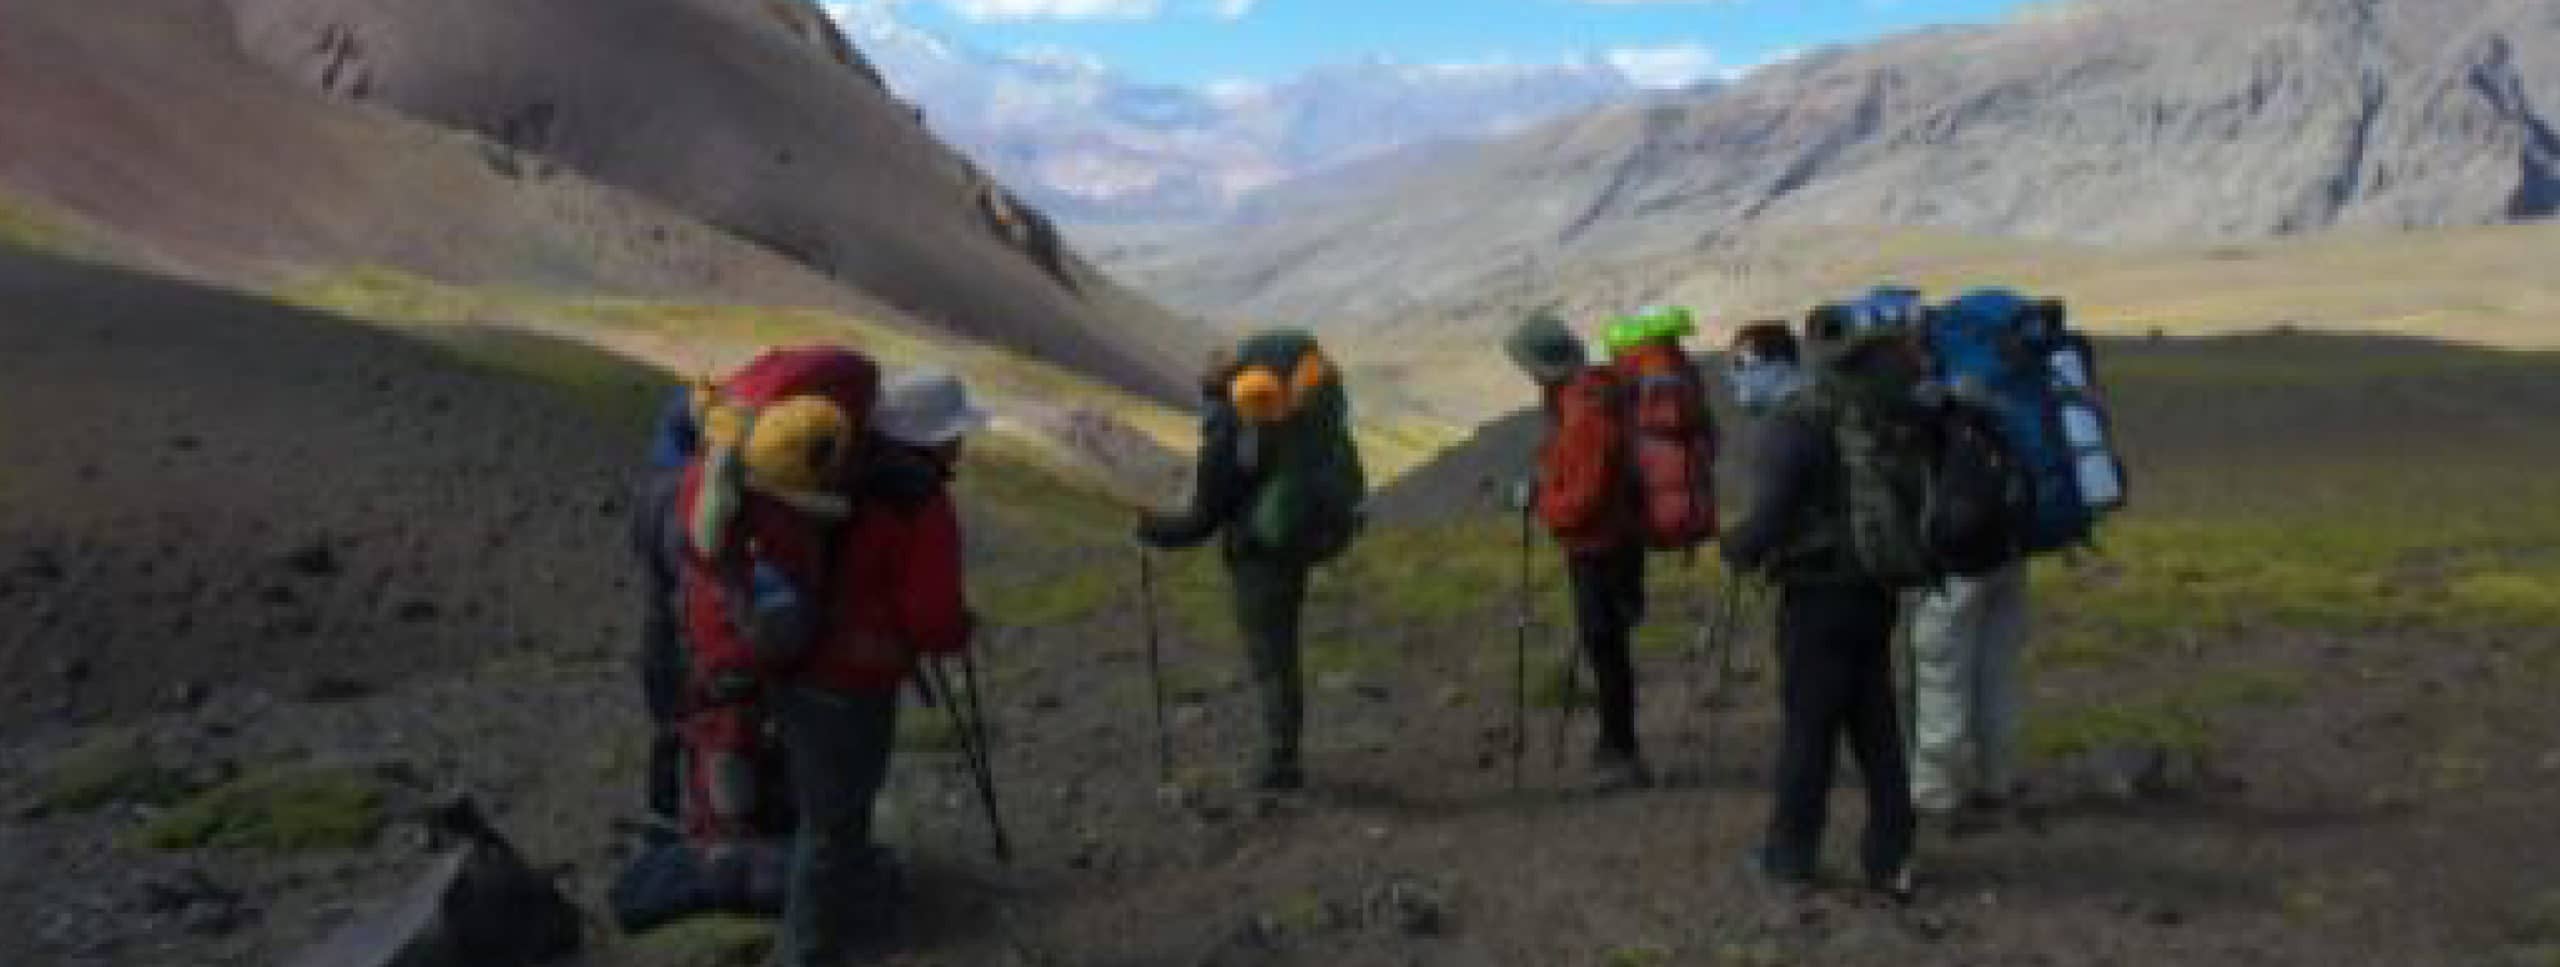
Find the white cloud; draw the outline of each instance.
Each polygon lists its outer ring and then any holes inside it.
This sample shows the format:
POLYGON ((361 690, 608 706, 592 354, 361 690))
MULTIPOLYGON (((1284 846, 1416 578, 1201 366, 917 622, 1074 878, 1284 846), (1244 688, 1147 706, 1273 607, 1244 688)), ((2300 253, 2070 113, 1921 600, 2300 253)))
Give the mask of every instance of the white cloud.
POLYGON ((975 21, 1084 20, 1137 20, 1153 18, 1162 12, 1162 0, 938 0, 964 19, 975 21))
POLYGON ((1016 49, 1012 54, 1016 60, 1060 70, 1092 74, 1106 73, 1109 69, 1108 65, 1099 58, 1087 52, 1053 45, 1041 45, 1016 49))
POLYGON ((1270 83, 1256 80, 1231 78, 1212 81, 1203 87, 1203 93, 1220 107, 1232 109, 1262 99, 1271 92, 1270 83))
POLYGON ((1235 20, 1243 18, 1257 5, 1258 0, 1211 0, 1211 13, 1220 20, 1235 20))
POLYGON ((1681 43, 1663 46, 1617 48, 1603 52, 1602 59, 1639 86, 1658 89, 1683 87, 1719 74, 1720 63, 1714 51, 1698 43, 1681 43))
POLYGON ((1719 68, 1714 74, 1718 79, 1728 82, 1738 81, 1751 74, 1764 68, 1788 63, 1801 57, 1809 51, 1802 47, 1791 47, 1778 50, 1755 62, 1719 68))

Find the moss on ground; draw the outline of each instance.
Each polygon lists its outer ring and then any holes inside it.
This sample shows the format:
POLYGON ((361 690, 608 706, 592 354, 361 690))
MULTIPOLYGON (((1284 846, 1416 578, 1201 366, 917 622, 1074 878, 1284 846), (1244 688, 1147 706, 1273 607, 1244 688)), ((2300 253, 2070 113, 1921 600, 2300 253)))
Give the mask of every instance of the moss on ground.
POLYGON ((2244 709, 2292 706, 2308 698, 2309 680, 2300 672, 2271 670, 2232 670, 2198 676, 2173 690, 2148 696, 2061 709, 2040 710, 2025 725, 2024 743, 2030 757, 2044 759, 2064 758, 2108 748, 2135 746, 2199 753, 2210 750, 2215 722, 2223 716, 2244 709))
POLYGON ((342 768, 285 768, 254 774, 226 783, 178 804, 139 832, 141 844, 157 849, 248 848, 282 851, 359 848, 371 843, 385 823, 386 788, 380 779, 362 770, 342 768))
POLYGON ((78 236, 62 218, 27 201, 0 194, 0 244, 43 252, 62 252, 78 247, 78 236))
POLYGON ((897 746, 906 751, 958 753, 962 748, 960 731, 954 726, 948 709, 939 707, 929 708, 913 705, 901 705, 899 712, 897 746))
POLYGON ((160 766, 137 734, 125 729, 109 729, 93 735, 62 755, 37 781, 36 804, 49 812, 85 812, 113 803, 124 802, 163 806, 182 800, 197 790, 184 773, 160 766))
POLYGON ((765 962, 775 942, 775 927, 771 922, 740 917, 714 915, 691 918, 666 925, 629 938, 622 962, 637 967, 755 967, 765 962))

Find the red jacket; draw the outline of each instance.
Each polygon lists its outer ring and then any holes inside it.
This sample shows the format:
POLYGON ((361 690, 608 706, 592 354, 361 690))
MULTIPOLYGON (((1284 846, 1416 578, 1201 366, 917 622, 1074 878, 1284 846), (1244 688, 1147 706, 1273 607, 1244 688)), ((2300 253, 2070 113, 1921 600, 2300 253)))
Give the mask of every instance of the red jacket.
POLYGON ((827 604, 826 634, 794 676, 801 683, 841 690, 893 689, 913 670, 918 654, 953 654, 966 646, 970 630, 963 583, 961 534, 955 507, 947 491, 937 486, 930 494, 910 501, 875 498, 860 501, 846 528, 833 589, 827 604))
MULTIPOLYGON (((716 558, 691 554, 685 577, 686 618, 696 696, 709 696, 719 675, 741 673, 763 682, 785 681, 847 691, 895 688, 914 670, 916 655, 952 653, 965 647, 970 629, 963 587, 960 531, 955 507, 944 487, 906 498, 869 497, 856 501, 851 518, 838 524, 816 519, 777 501, 748 493, 728 547, 716 558), (786 668, 763 667, 731 617, 728 595, 744 581, 725 569, 745 567, 750 555, 779 569, 821 613, 816 638, 799 664, 786 668)), ((689 514, 699 495, 701 467, 690 471, 678 504, 689 514)))

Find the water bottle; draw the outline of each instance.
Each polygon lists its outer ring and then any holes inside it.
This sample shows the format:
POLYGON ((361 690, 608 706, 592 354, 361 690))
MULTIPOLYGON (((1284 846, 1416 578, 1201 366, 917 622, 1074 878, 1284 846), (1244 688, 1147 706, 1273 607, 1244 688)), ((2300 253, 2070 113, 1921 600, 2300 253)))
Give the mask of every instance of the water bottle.
POLYGON ((2077 341, 2066 339, 2047 354, 2048 365, 2057 387, 2082 394, 2094 393, 2093 382, 2085 353, 2077 341))
POLYGON ((2075 479, 2084 505, 2094 510, 2105 511, 2120 508, 2124 501, 2124 489, 2117 461, 2109 445, 2103 420, 2095 405, 2081 394, 2059 389, 2059 421, 2062 438, 2072 455, 2075 479))

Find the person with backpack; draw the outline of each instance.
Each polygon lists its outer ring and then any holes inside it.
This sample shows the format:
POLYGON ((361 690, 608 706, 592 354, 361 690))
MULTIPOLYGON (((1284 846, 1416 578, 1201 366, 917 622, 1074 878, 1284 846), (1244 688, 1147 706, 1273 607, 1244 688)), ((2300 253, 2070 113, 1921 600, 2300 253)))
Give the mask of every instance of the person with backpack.
POLYGON ((1176 513, 1143 515, 1135 536, 1143 545, 1163 549, 1195 547, 1219 536, 1232 587, 1235 619, 1244 642, 1264 716, 1264 748, 1250 775, 1254 787, 1274 792, 1298 789, 1305 783, 1301 750, 1304 706, 1299 634, 1309 571, 1345 552, 1361 527, 1366 478, 1352 440, 1348 397, 1338 373, 1310 333, 1286 328, 1263 331, 1242 341, 1231 358, 1214 361, 1204 382, 1202 433, 1190 506, 1176 513))
POLYGON ((1811 384, 1774 411, 1760 437, 1748 515, 1724 537, 1723 555, 1738 572, 1766 571, 1779 586, 1778 624, 1782 723, 1771 816, 1764 844, 1751 856, 1754 870, 1770 882, 1803 888, 1816 877, 1838 742, 1844 735, 1865 779, 1869 820, 1859 853, 1868 885, 1901 901, 1910 898, 1914 820, 1893 685, 1891 647, 1900 587, 1917 577, 1902 572, 1914 549, 1876 544, 1912 541, 1909 503, 1928 465, 1913 443, 1925 419, 1919 397, 1926 366, 1907 330, 1879 314, 1828 305, 1808 318, 1806 341, 1816 355, 1811 384))
POLYGON ((2017 791, 2016 752, 2021 720, 2021 661, 2029 629, 2028 555, 2086 542, 2096 514, 2121 501, 2121 469, 2105 446, 2086 341, 2067 331, 2061 303, 2028 300, 2009 290, 1992 288, 1967 292, 1928 315, 1926 329, 1936 379, 1983 403, 2025 478, 2022 514, 2006 549, 1969 575, 1953 574, 1917 594, 1913 617, 1913 799, 1932 827, 1960 835, 1994 824, 2010 809, 2017 791))
POLYGON ((1712 463, 1715 432, 1695 370, 1677 343, 1694 328, 1685 314, 1666 311, 1618 320, 1608 331, 1615 361, 1592 364, 1582 341, 1556 316, 1541 312, 1524 321, 1506 340, 1506 353, 1539 388, 1549 429, 1539 448, 1532 504, 1564 553, 1582 659, 1589 663, 1596 687, 1600 728, 1591 756, 1591 770, 1601 790, 1648 787, 1655 779, 1642 754, 1636 728, 1637 688, 1632 660, 1632 636, 1645 618, 1647 553, 1654 548, 1690 550, 1713 535, 1712 463))
POLYGON ((701 400, 701 445, 678 493, 686 555, 683 588, 690 661, 687 721, 689 837, 702 844, 703 877, 713 893, 775 894, 784 919, 776 958, 788 965, 831 963, 862 918, 876 916, 886 905, 853 895, 852 882, 885 880, 885 863, 869 839, 870 796, 878 789, 894 724, 897 663, 905 643, 869 633, 856 619, 858 604, 880 598, 881 589, 859 586, 858 490, 874 451, 865 434, 880 393, 878 368, 867 356, 828 346, 765 351, 701 400), (788 856, 774 856, 759 836, 759 820, 787 802, 795 816, 788 856), (770 780, 777 757, 793 765, 787 786, 770 780))
POLYGON ((883 386, 851 485, 854 501, 836 544, 816 636, 803 659, 782 678, 776 713, 796 793, 800 826, 793 843, 788 894, 778 952, 783 965, 827 964, 850 942, 871 942, 884 935, 900 883, 895 861, 871 836, 875 801, 885 782, 895 739, 900 690, 927 657, 957 654, 968 646, 975 622, 965 602, 961 530, 950 487, 966 438, 989 422, 956 375, 927 368, 904 374, 883 386))
POLYGON ((644 773, 644 800, 649 819, 649 838, 660 843, 675 838, 681 831, 681 741, 677 731, 687 670, 686 647, 682 639, 681 584, 684 554, 680 528, 676 523, 676 501, 687 467, 699 446, 691 388, 674 390, 658 415, 646 460, 631 489, 628 541, 639 569, 641 599, 641 639, 635 662, 651 733, 644 773))

